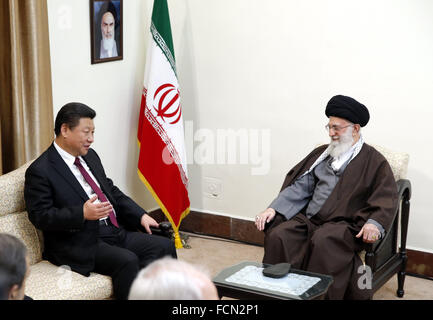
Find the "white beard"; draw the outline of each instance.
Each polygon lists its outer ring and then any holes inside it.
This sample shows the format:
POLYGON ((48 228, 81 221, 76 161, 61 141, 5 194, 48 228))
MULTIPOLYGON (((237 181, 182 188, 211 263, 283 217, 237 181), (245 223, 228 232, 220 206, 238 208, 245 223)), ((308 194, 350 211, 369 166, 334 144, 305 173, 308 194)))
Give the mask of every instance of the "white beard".
POLYGON ((103 41, 102 42, 104 50, 109 52, 110 53, 111 53, 115 42, 113 37, 111 38, 107 38, 103 37, 103 41))
POLYGON ((334 159, 336 159, 343 154, 349 150, 352 146, 354 142, 354 139, 352 135, 353 129, 353 127, 349 127, 344 134, 340 135, 340 136, 339 140, 331 140, 330 146, 329 153, 334 159))

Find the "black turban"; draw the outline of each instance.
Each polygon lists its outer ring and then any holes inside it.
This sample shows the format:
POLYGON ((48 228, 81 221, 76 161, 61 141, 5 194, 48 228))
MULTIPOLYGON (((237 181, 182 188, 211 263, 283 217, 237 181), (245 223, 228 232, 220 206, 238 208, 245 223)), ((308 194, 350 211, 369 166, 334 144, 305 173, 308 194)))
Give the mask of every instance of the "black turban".
POLYGON ((368 122, 370 117, 368 109, 362 104, 350 97, 341 95, 338 95, 331 98, 326 107, 325 113, 327 117, 333 116, 345 119, 355 124, 359 124, 363 128, 368 122))

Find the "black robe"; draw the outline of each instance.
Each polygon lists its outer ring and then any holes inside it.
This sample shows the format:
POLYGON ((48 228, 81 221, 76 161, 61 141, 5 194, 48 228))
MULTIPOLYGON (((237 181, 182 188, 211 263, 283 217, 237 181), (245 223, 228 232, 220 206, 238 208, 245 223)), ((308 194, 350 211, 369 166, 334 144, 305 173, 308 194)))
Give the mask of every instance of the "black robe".
MULTIPOLYGON (((363 239, 355 237, 369 218, 380 223, 387 232, 391 226, 392 221, 397 209, 397 186, 391 169, 388 162, 376 149, 364 143, 360 152, 347 166, 334 189, 317 214, 310 219, 306 217, 303 210, 288 221, 279 213, 269 224, 265 230, 265 251, 263 262, 273 264, 281 262, 289 262, 296 268, 324 274, 328 274, 334 276, 334 282, 329 289, 327 296, 330 299, 357 298, 370 298, 371 294, 370 290, 360 289, 358 285, 358 279, 366 274, 358 273, 358 268, 362 263, 356 252, 363 249, 363 239)), ((298 177, 308 170, 328 146, 324 145, 315 149, 305 158, 292 169, 287 174, 281 190, 292 184, 298 177)))

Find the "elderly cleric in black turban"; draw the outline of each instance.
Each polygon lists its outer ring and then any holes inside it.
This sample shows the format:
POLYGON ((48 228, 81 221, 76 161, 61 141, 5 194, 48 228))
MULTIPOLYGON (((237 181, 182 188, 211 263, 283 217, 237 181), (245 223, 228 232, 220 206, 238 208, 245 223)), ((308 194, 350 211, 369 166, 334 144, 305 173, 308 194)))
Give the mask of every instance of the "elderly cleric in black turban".
POLYGON ((332 116, 342 118, 348 120, 353 123, 358 124, 363 128, 368 122, 370 117, 368 109, 362 104, 350 97, 341 95, 336 95, 330 99, 326 107, 325 113, 328 118, 332 116))

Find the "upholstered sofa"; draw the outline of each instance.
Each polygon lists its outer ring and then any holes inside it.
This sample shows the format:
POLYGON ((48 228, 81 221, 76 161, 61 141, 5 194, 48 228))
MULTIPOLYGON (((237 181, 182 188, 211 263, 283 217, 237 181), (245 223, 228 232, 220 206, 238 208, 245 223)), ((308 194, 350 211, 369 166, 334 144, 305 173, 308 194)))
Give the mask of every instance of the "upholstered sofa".
POLYGON ((41 231, 36 229, 29 220, 25 210, 24 193, 24 178, 25 172, 30 162, 7 174, 0 176, 0 232, 12 234, 21 239, 27 247, 29 255, 31 268, 30 274, 26 282, 26 287, 25 294, 30 297, 36 300, 73 300, 90 299, 94 300, 105 299, 110 299, 112 296, 112 283, 111 278, 106 276, 95 273, 91 273, 90 277, 85 277, 66 268, 56 266, 47 261, 42 259, 43 243, 43 236, 41 231))

